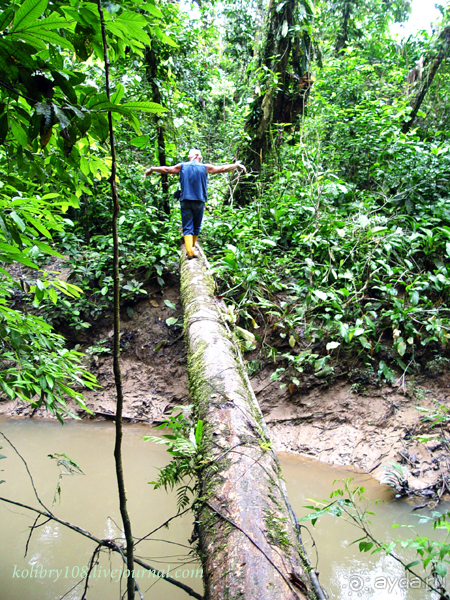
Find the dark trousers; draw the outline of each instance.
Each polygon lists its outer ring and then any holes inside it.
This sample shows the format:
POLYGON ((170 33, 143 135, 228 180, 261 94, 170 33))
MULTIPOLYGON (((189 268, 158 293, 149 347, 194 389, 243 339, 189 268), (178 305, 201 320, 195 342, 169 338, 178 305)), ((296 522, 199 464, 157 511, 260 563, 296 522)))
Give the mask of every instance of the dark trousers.
POLYGON ((197 236, 200 234, 202 221, 204 212, 204 202, 195 200, 182 200, 180 203, 183 231, 183 235, 193 235, 197 236))

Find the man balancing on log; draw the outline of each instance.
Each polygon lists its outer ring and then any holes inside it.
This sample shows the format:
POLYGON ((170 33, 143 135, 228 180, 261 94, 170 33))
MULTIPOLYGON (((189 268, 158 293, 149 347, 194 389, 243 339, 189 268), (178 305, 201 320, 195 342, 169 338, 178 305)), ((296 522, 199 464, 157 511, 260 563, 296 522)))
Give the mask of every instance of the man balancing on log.
POLYGON ((184 239, 187 256, 190 259, 196 258, 197 254, 193 250, 200 232, 207 195, 208 174, 226 173, 236 169, 246 172, 245 166, 238 162, 219 166, 215 166, 211 164, 202 164, 202 157, 200 149, 190 149, 188 157, 189 162, 179 163, 173 166, 152 166, 145 170, 145 175, 149 177, 153 172, 163 174, 180 174, 180 204, 184 239))

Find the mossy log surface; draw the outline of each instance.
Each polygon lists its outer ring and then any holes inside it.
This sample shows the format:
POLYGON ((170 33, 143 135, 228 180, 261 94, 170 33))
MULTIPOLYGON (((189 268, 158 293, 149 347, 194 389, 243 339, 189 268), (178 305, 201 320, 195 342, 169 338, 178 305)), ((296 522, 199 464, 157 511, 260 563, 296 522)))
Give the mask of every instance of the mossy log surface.
POLYGON ((189 387, 198 417, 204 421, 203 458, 207 460, 201 474, 201 492, 196 524, 199 552, 203 565, 205 588, 205 599, 292 600, 316 598, 291 508, 288 502, 278 460, 272 449, 262 414, 243 368, 243 363, 232 333, 226 324, 227 312, 223 304, 214 297, 214 284, 203 253, 197 260, 187 260, 184 251, 181 260, 181 293, 185 314, 185 333, 188 350, 189 387))

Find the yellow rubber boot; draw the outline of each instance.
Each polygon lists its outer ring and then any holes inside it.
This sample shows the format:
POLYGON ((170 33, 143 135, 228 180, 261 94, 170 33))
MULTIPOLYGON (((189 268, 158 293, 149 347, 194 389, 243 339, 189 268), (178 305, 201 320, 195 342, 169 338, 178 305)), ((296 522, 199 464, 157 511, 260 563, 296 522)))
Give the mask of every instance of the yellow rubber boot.
POLYGON ((184 238, 185 245, 186 251, 188 258, 195 258, 195 254, 193 250, 193 235, 185 235, 184 238))
POLYGON ((195 247, 197 239, 199 238, 197 237, 199 236, 195 235, 193 237, 193 247, 195 247))

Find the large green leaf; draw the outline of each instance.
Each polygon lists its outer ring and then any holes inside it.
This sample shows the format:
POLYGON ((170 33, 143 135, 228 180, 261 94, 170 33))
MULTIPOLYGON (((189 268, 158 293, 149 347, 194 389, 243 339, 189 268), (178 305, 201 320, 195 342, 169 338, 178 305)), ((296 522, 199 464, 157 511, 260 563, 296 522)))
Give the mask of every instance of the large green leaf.
POLYGON ((15 261, 30 267, 33 268, 39 268, 30 260, 16 247, 6 243, 0 241, 0 257, 2 261, 9 263, 15 261))
POLYGON ((132 102, 127 102, 121 105, 121 106, 134 111, 139 111, 153 113, 164 112, 168 109, 161 105, 154 102, 144 101, 130 101, 132 102))
POLYGON ((77 127, 83 137, 84 136, 91 126, 92 122, 92 118, 90 113, 86 113, 83 119, 79 119, 76 123, 77 127))
POLYGON ((151 4, 147 3, 141 5, 141 8, 145 10, 154 16, 161 19, 163 18, 163 15, 161 11, 155 6, 151 4))
POLYGON ((116 112, 128 116, 131 114, 131 110, 120 104, 114 104, 108 101, 105 101, 95 106, 95 110, 101 111, 102 112, 107 111, 116 112))
POLYGON ((123 85, 119 83, 116 88, 116 92, 115 93, 111 95, 111 101, 115 104, 117 104, 122 98, 125 92, 125 89, 123 85))
POLYGON ((125 39, 128 33, 128 31, 123 28, 122 28, 114 22, 109 22, 105 24, 105 28, 107 32, 116 36, 121 39, 125 39))
MULTIPOLYGON (((118 27, 129 36, 129 42, 136 41, 140 41, 148 45, 152 44, 149 36, 145 31, 146 26, 148 25, 147 21, 143 15, 129 11, 126 11, 112 23, 117 27, 118 27)), ((110 24, 107 24, 107 29, 108 27, 110 24)))
POLYGON ((88 36, 81 32, 76 32, 66 31, 66 38, 72 43, 78 58, 84 61, 91 55, 93 51, 93 47, 91 41, 88 36))
POLYGON ((52 75, 56 86, 59 87, 69 101, 74 104, 78 103, 78 98, 73 86, 70 83, 63 75, 58 72, 52 71, 52 75))
MULTIPOLYGON (((38 46, 36 45, 44 42, 45 42, 73 50, 74 50, 74 46, 68 39, 61 36, 55 32, 42 28, 34 28, 20 33, 16 33, 11 37, 24 39, 26 40, 36 47, 42 47, 42 45, 38 46)), ((46 44, 44 43, 44 48, 46 48, 46 44)))
POLYGON ((41 221, 40 219, 35 218, 27 213, 26 217, 29 222, 43 235, 48 238, 51 239, 51 235, 50 233, 41 221))
POLYGON ((143 30, 136 27, 132 28, 134 29, 128 28, 128 34, 132 39, 129 38, 129 42, 131 41, 135 44, 139 42, 141 42, 146 45, 149 46, 151 45, 151 39, 149 35, 143 30))
POLYGON ((24 222, 20 216, 18 215, 16 211, 11 211, 10 215, 9 215, 11 219, 15 222, 21 232, 25 232, 26 226, 24 222))
POLYGON ((39 18, 48 6, 48 0, 26 0, 16 13, 14 18, 13 31, 26 28, 26 26, 39 18))
POLYGON ((108 101, 96 102, 89 108, 99 111, 117 112, 127 117, 131 117, 134 112, 138 112, 159 113, 164 112, 168 109, 156 103, 144 101, 142 102, 129 102, 121 104, 115 104, 108 101))
POLYGON ((51 13, 47 18, 34 21, 26 26, 26 28, 21 28, 24 30, 31 33, 35 33, 43 29, 60 29, 66 26, 71 22, 56 13, 51 13))
POLYGON ((102 108, 104 104, 108 104, 109 102, 106 93, 99 93, 93 95, 89 97, 87 102, 86 105, 90 110, 96 110, 102 108))
POLYGON ((14 11, 12 8, 8 8, 8 9, 1 13, 0 16, 0 31, 3 31, 10 24, 12 19, 14 15, 14 11))
POLYGON ((97 114, 92 114, 92 122, 90 130, 90 134, 93 133, 102 143, 108 138, 109 134, 109 127, 108 120, 104 114, 97 114))
POLYGON ((163 42, 173 47, 178 47, 178 44, 175 42, 161 30, 158 26, 154 25, 153 28, 152 28, 158 38, 163 42))
POLYGON ((127 118, 129 122, 135 131, 140 136, 142 132, 140 126, 140 121, 136 114, 135 113, 131 113, 127 118))
POLYGON ((36 68, 36 64, 32 55, 36 53, 36 49, 32 46, 21 41, 2 40, 2 45, 9 54, 11 63, 20 63, 21 67, 26 67, 34 71, 36 68))
POLYGON ((20 145, 24 147, 26 147, 28 143, 27 136, 26 132, 20 124, 15 121, 11 121, 10 125, 12 134, 20 145))
POLYGON ((130 140, 130 144, 139 148, 142 148, 148 146, 149 142, 149 135, 147 134, 137 137, 136 137, 130 140))
POLYGON ((2 71, 11 78, 16 78, 18 74, 18 70, 16 66, 11 59, 11 56, 7 49, 8 48, 3 47, 2 40, 0 40, 0 71, 2 71))
POLYGON ((48 254, 63 258, 63 256, 49 245, 45 243, 38 240, 34 240, 34 244, 42 251, 48 254))
POLYGON ((142 28, 146 27, 148 24, 147 20, 144 15, 134 12, 130 11, 126 11, 120 15, 115 21, 117 23, 122 22, 126 23, 129 27, 133 29, 138 26, 142 28))
POLYGON ((84 20, 87 24, 95 29, 99 27, 100 23, 98 10, 98 6, 93 3, 87 3, 81 8, 80 12, 84 20))
POLYGON ((26 32, 14 34, 12 36, 13 39, 20 39, 26 41, 38 50, 47 50, 47 44, 39 37, 35 35, 29 34, 26 32))

